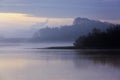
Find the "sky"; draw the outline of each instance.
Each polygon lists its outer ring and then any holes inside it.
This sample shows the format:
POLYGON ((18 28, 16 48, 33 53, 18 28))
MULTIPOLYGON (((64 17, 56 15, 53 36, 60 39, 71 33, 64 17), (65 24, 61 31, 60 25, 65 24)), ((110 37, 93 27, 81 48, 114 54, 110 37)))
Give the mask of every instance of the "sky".
POLYGON ((6 33, 5 35, 9 34, 9 36, 14 34, 15 36, 15 33, 10 33, 17 30, 19 30, 28 29, 32 27, 37 27, 38 29, 38 24, 40 29, 48 25, 49 26, 55 26, 72 24, 73 19, 77 17, 83 17, 98 20, 110 22, 115 23, 120 23, 120 0, 0 0, 0 36, 3 32, 7 32, 6 33))

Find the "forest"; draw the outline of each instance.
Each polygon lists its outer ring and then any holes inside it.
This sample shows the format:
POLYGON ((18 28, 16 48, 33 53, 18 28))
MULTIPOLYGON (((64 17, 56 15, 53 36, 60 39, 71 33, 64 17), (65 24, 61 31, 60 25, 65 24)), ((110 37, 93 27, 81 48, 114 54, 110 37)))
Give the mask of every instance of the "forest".
POLYGON ((93 20, 86 18, 76 17, 78 18, 75 18, 72 25, 66 25, 57 27, 51 28, 49 26, 45 28, 40 29, 40 30, 33 35, 32 41, 34 42, 38 42, 45 41, 45 42, 49 41, 56 42, 54 41, 61 42, 72 42, 70 41, 74 42, 79 36, 85 35, 92 31, 92 29, 96 28, 102 30, 102 31, 109 27, 110 26, 114 26, 114 24, 105 22, 102 22, 98 20, 93 20))
POLYGON ((74 43, 74 46, 77 48, 104 48, 102 49, 107 48, 115 49, 113 48, 117 49, 118 48, 119 50, 120 46, 120 25, 114 25, 116 26, 112 26, 108 28, 104 31, 102 31, 99 29, 94 28, 91 33, 90 31, 88 34, 89 35, 84 35, 79 37, 74 43))

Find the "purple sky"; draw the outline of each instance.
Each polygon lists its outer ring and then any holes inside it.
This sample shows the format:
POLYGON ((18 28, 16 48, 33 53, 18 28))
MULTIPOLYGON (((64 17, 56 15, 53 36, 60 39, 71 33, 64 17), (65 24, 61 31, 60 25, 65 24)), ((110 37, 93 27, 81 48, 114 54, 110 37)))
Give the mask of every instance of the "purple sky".
POLYGON ((41 17, 48 17, 52 18, 56 17, 63 18, 67 17, 68 18, 74 18, 79 16, 81 17, 85 17, 95 19, 113 20, 119 20, 120 18, 120 0, 0 0, 0 12, 4 12, 17 13, 21 13, 28 14, 41 17))
POLYGON ((20 35, 24 36, 26 35, 27 37, 29 33, 30 37, 34 32, 33 30, 35 30, 35 31, 41 28, 43 28, 47 26, 51 26, 52 27, 62 25, 68 25, 72 24, 74 18, 79 17, 88 18, 98 20, 115 23, 120 23, 120 0, 0 0, 0 36, 16 36, 20 35), (32 29, 33 33, 31 31, 32 29), (22 33, 24 34, 21 34, 22 33))

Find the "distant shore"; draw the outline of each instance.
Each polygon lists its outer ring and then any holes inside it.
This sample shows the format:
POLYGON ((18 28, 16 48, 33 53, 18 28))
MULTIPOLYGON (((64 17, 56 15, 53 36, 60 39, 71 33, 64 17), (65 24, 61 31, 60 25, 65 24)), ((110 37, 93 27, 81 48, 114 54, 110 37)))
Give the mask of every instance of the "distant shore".
POLYGON ((33 48, 36 49, 78 49, 76 50, 84 49, 88 49, 93 50, 91 49, 104 50, 120 50, 120 48, 97 48, 85 47, 78 48, 73 46, 55 46, 53 47, 40 48, 33 48))
POLYGON ((39 48, 31 48, 34 49, 79 49, 73 46, 53 46, 55 47, 51 47, 39 48))
POLYGON ((79 49, 73 46, 61 46, 59 47, 48 47, 44 49, 79 49))

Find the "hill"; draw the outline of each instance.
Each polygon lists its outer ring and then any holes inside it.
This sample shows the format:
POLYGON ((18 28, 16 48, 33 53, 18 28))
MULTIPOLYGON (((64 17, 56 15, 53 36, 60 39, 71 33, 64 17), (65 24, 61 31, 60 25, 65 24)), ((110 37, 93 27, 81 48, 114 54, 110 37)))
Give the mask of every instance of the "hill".
POLYGON ((103 22, 96 20, 91 20, 87 18, 81 18, 79 17, 74 20, 72 25, 67 25, 59 27, 52 28, 48 28, 50 27, 40 29, 39 31, 35 33, 32 39, 32 41, 74 41, 81 35, 85 35, 92 31, 92 29, 96 28, 102 30, 104 30, 110 26, 111 26, 115 25, 110 23, 104 22, 103 22))

